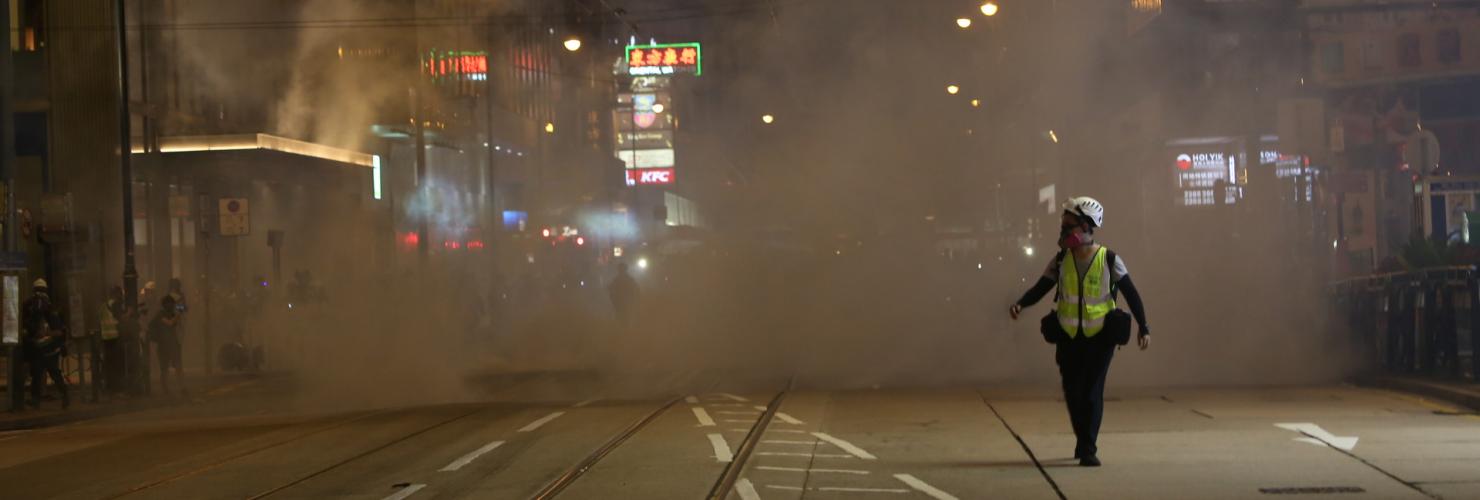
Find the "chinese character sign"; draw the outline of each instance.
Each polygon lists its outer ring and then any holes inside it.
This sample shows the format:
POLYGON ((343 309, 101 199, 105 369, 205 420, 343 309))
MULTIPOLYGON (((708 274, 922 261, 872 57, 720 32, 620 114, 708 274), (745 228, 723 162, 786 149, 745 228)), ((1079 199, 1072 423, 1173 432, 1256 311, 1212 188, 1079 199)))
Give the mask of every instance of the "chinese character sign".
POLYGON ((699 43, 681 43, 675 44, 641 45, 627 47, 626 60, 629 76, 661 76, 679 74, 702 75, 702 51, 699 43))

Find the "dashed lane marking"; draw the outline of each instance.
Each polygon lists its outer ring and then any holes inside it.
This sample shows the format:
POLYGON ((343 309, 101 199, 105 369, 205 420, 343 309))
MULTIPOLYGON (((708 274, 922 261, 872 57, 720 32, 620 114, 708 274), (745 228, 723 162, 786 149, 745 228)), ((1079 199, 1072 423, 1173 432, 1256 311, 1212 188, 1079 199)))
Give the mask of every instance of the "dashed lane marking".
POLYGON ((719 393, 716 395, 726 398, 730 399, 735 401, 744 403, 749 401, 748 399, 740 396, 728 393, 719 393))
POLYGON ((818 442, 814 441, 807 441, 785 440, 764 440, 763 443, 770 444, 798 445, 814 445, 818 442))
POLYGON ((699 402, 698 398, 694 396, 690 395, 685 397, 685 402, 689 403, 690 404, 698 404, 699 402))
POLYGON ((760 500, 760 497, 756 489, 751 481, 745 478, 737 479, 735 486, 736 493, 740 496, 742 500, 760 500))
POLYGON ((600 400, 598 397, 593 399, 589 399, 575 404, 573 407, 577 408, 581 408, 587 406, 600 400))
POLYGON ((819 454, 807 453, 785 452, 755 452, 755 455, 766 456, 791 456, 802 457, 825 458, 832 458, 847 459, 858 458, 854 456, 846 454, 819 454))
POLYGON ((716 426, 716 423, 704 408, 700 407, 691 407, 692 411, 699 423, 699 426, 708 427, 716 426))
POLYGON ((809 473, 834 473, 860 475, 868 475, 871 471, 861 470, 835 469, 816 469, 770 466, 756 466, 755 469, 760 470, 809 473))
POLYGON ((557 411, 543 417, 517 430, 517 432, 524 433, 533 431, 561 416, 566 413, 563 411, 557 411))
POLYGON ((717 433, 709 433, 707 436, 714 450, 717 462, 728 463, 733 461, 733 453, 722 435, 717 433))
POLYGON ((760 413, 753 411, 733 410, 716 410, 715 413, 717 414, 734 415, 743 415, 756 416, 760 413))
POLYGON ((893 476, 915 490, 925 494, 937 500, 958 500, 957 497, 936 488, 910 474, 896 474, 893 476))
POLYGON ((504 444, 504 441, 493 441, 463 456, 443 467, 440 471, 445 472, 451 472, 456 471, 469 464, 480 456, 493 450, 504 444))
POLYGON ((384 497, 384 500, 402 500, 409 497, 427 486, 426 484, 411 484, 388 496, 384 497))
POLYGON ((862 459, 871 460, 877 459, 877 457, 857 446, 847 441, 837 438, 825 433, 813 432, 811 435, 836 446, 842 449, 848 453, 862 459))

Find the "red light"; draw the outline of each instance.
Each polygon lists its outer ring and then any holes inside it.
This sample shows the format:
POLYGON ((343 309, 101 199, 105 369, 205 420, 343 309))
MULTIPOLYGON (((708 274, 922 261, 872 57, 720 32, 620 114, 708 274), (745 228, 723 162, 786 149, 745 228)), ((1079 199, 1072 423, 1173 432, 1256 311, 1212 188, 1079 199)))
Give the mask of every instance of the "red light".
POLYGON ((409 246, 418 246, 420 237, 418 233, 414 232, 409 232, 404 234, 401 238, 402 243, 409 246))
POLYGON ((577 245, 581 245, 582 246, 584 245, 586 241, 585 241, 584 237, 577 237, 576 241, 577 245))
POLYGON ((444 248, 455 250, 461 248, 461 245, 458 241, 449 240, 444 242, 444 248))
POLYGON ((467 248, 473 250, 479 250, 485 248, 485 244, 480 240, 474 240, 467 243, 467 248))

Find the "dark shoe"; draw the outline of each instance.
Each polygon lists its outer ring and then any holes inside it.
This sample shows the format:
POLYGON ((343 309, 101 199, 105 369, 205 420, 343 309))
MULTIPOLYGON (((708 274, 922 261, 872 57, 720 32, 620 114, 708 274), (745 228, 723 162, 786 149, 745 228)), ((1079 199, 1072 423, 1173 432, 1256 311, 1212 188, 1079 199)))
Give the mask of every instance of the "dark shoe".
POLYGON ((1096 456, 1091 455, 1089 456, 1081 457, 1079 464, 1080 466, 1091 467, 1097 467, 1101 466, 1101 462, 1096 456))

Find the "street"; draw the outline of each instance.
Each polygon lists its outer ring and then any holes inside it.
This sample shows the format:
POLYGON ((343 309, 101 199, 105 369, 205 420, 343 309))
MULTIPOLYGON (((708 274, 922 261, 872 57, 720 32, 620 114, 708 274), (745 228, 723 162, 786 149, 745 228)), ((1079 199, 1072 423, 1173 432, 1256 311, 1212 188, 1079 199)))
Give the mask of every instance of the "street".
POLYGON ((1227 388, 1109 389, 1101 448, 1102 468, 1078 467, 1069 457, 1074 440, 1055 386, 1006 386, 832 391, 807 387, 804 381, 778 379, 727 386, 721 373, 631 374, 672 397, 607 399, 603 389, 631 382, 579 374, 547 374, 508 381, 477 402, 323 412, 298 411, 293 377, 267 377, 182 409, 155 410, 56 427, 0 434, 0 478, 5 498, 625 498, 666 499, 706 498, 729 467, 740 467, 726 498, 960 498, 1248 498, 1271 494, 1343 493, 1346 498, 1474 498, 1480 495, 1480 416, 1406 394, 1344 385, 1227 388), (780 394, 775 412, 762 411, 780 394))

